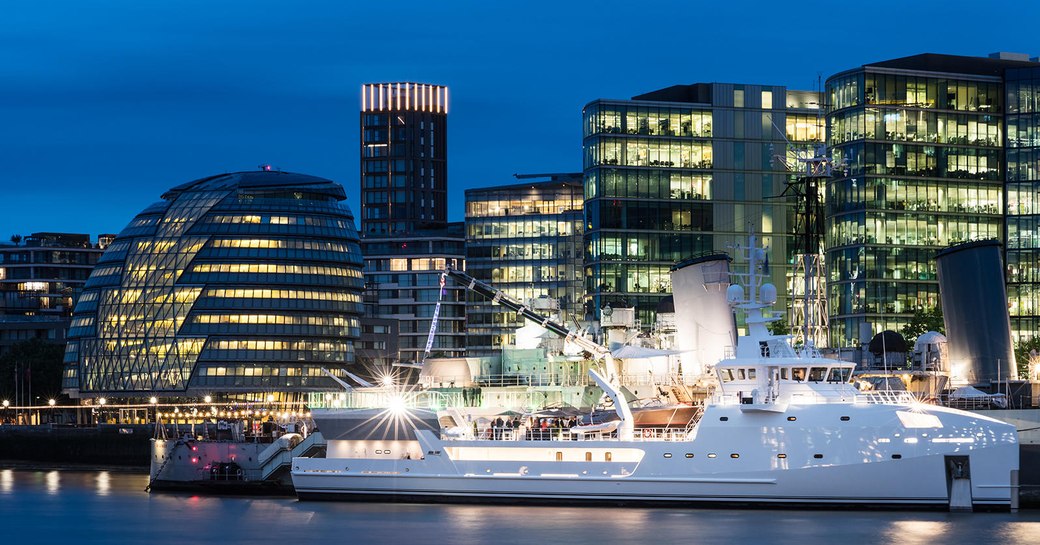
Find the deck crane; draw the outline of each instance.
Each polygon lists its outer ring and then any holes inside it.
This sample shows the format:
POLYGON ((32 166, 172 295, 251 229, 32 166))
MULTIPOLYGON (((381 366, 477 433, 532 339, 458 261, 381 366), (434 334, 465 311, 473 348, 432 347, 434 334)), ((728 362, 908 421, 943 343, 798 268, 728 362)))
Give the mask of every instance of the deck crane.
MULTIPOLYGON (((450 278, 468 289, 488 299, 513 311, 517 314, 564 338, 592 355, 595 360, 603 362, 603 373, 590 369, 589 374, 613 401, 615 410, 622 422, 619 428, 619 437, 626 436, 630 438, 634 428, 634 419, 624 395, 621 391, 619 371, 615 360, 610 350, 575 331, 532 310, 525 304, 512 298, 502 291, 465 273, 449 265, 441 272, 441 294, 443 298, 445 278, 450 278)), ((438 313, 435 309, 434 316, 424 357, 424 362, 429 353, 435 333, 438 313)))

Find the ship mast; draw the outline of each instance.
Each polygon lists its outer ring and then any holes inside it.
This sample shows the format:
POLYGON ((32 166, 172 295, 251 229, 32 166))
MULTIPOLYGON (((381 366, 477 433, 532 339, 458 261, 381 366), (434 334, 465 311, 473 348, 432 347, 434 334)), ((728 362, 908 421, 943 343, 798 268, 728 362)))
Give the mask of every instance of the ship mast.
MULTIPOLYGON (((790 324, 794 342, 808 348, 823 346, 827 344, 828 316, 826 301, 824 255, 822 242, 824 233, 823 190, 835 167, 822 142, 805 145, 794 145, 777 126, 787 144, 783 154, 774 155, 774 164, 778 164, 791 174, 781 198, 790 191, 797 198, 796 211, 796 231, 799 243, 790 289, 792 296, 792 303, 790 324)), ((817 135, 823 135, 823 107, 817 104, 817 135)), ((840 170, 845 166, 837 165, 840 170)))

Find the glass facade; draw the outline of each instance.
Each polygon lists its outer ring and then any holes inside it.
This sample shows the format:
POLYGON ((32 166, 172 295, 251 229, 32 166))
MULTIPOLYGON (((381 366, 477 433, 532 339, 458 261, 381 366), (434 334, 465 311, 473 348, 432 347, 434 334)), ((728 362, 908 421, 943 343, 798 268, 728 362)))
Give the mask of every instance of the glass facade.
POLYGON ((447 112, 448 90, 443 86, 415 83, 382 83, 362 85, 361 132, 361 236, 400 234, 430 227, 441 228, 447 223, 447 112))
POLYGON ((658 302, 671 293, 669 268, 676 262, 695 255, 724 251, 744 242, 750 228, 772 249, 774 283, 783 286, 792 270, 794 202, 783 195, 788 175, 773 167, 773 153, 783 153, 786 137, 799 143, 820 139, 813 109, 820 108, 815 93, 787 92, 784 87, 723 84, 699 84, 668 88, 638 96, 629 101, 596 100, 583 109, 585 205, 585 288, 589 298, 585 316, 597 320, 602 306, 634 306, 644 328, 653 322, 658 302))
POLYGON ((344 203, 344 188, 326 179, 290 173, 260 171, 214 176, 179 186, 162 195, 164 200, 144 210, 118 235, 98 262, 75 309, 66 352, 63 390, 73 395, 104 395, 144 396, 156 393, 196 394, 206 392, 284 392, 322 390, 337 387, 322 369, 343 376, 342 367, 354 364, 352 341, 360 335, 362 260, 353 216, 344 203))
MULTIPOLYGON (((583 197, 582 174, 550 175, 551 180, 466 190, 466 271, 473 277, 491 284, 516 300, 525 302, 540 297, 556 299, 565 322, 584 319, 583 242, 583 197)), ((471 356, 491 355, 515 342, 515 330, 524 325, 524 318, 475 294, 469 294, 466 309, 467 354, 471 356)))
POLYGON ((1007 288, 1012 331, 1016 342, 1030 339, 1040 333, 1040 68, 1009 69, 1005 75, 1006 84, 1007 230, 1006 248, 1007 288))
POLYGON ((1004 238, 1003 212, 1004 208, 1003 91, 998 75, 957 75, 932 73, 924 69, 890 68, 879 63, 828 78, 828 143, 836 163, 847 166, 828 183, 825 244, 832 346, 858 346, 864 335, 899 329, 918 311, 930 310, 940 304, 934 252, 957 242, 1004 238))
MULTIPOLYGON (((365 316, 378 320, 369 324, 366 319, 366 327, 387 327, 383 322, 393 320, 397 322, 397 353, 380 356, 373 363, 386 363, 385 360, 413 363, 422 361, 438 301, 442 303, 437 318, 437 329, 431 349, 431 356, 461 357, 466 355, 465 332, 465 288, 447 280, 442 289, 440 275, 448 264, 460 269, 465 268, 465 242, 462 223, 451 223, 445 229, 423 231, 415 234, 403 233, 399 236, 367 237, 362 240, 365 266, 366 298, 372 301, 365 316)), ((378 353, 376 347, 368 347, 378 353)))

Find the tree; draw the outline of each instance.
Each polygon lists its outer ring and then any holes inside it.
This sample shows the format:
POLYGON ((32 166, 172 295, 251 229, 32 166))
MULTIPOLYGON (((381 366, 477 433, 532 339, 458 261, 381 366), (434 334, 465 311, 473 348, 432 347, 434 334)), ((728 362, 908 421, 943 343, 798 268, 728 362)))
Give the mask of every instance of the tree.
POLYGON ((790 334, 790 328, 787 323, 786 319, 781 319, 776 321, 768 323, 768 329, 771 335, 786 335, 790 334))
POLYGON ((11 242, 18 246, 23 239, 22 235, 16 234, 10 237, 11 242))
POLYGON ((9 351, 0 357, 0 396, 13 402, 16 389, 16 378, 20 388, 26 387, 26 395, 31 381, 31 387, 34 398, 38 396, 43 400, 50 398, 57 398, 60 394, 62 377, 64 346, 47 342, 41 339, 30 339, 11 346, 9 351))
POLYGON ((945 326, 941 306, 937 306, 932 308, 923 310, 919 309, 914 311, 914 315, 910 322, 903 326, 900 331, 903 337, 911 347, 916 341, 917 337, 929 331, 934 331, 945 334, 945 326))

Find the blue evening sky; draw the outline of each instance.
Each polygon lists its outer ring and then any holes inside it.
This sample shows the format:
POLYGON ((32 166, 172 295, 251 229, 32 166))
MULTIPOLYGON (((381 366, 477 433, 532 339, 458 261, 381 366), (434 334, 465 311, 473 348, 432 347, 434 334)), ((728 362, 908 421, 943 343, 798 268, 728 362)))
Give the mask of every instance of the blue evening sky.
POLYGON ((580 171, 581 167, 581 107, 595 98, 623 98, 675 84, 717 82, 779 84, 795 89, 816 89, 817 78, 866 63, 925 52, 983 56, 996 50, 1040 54, 1035 35, 1040 3, 1020 0, 972 1, 713 1, 450 1, 248 0, 10 0, 0 10, 0 237, 37 231, 115 233, 171 186, 216 173, 253 169, 264 162, 286 170, 327 177, 346 186, 351 209, 358 214, 358 116, 360 87, 363 82, 418 81, 450 86, 449 141, 449 219, 462 220, 463 189, 513 183, 513 173, 580 171))

